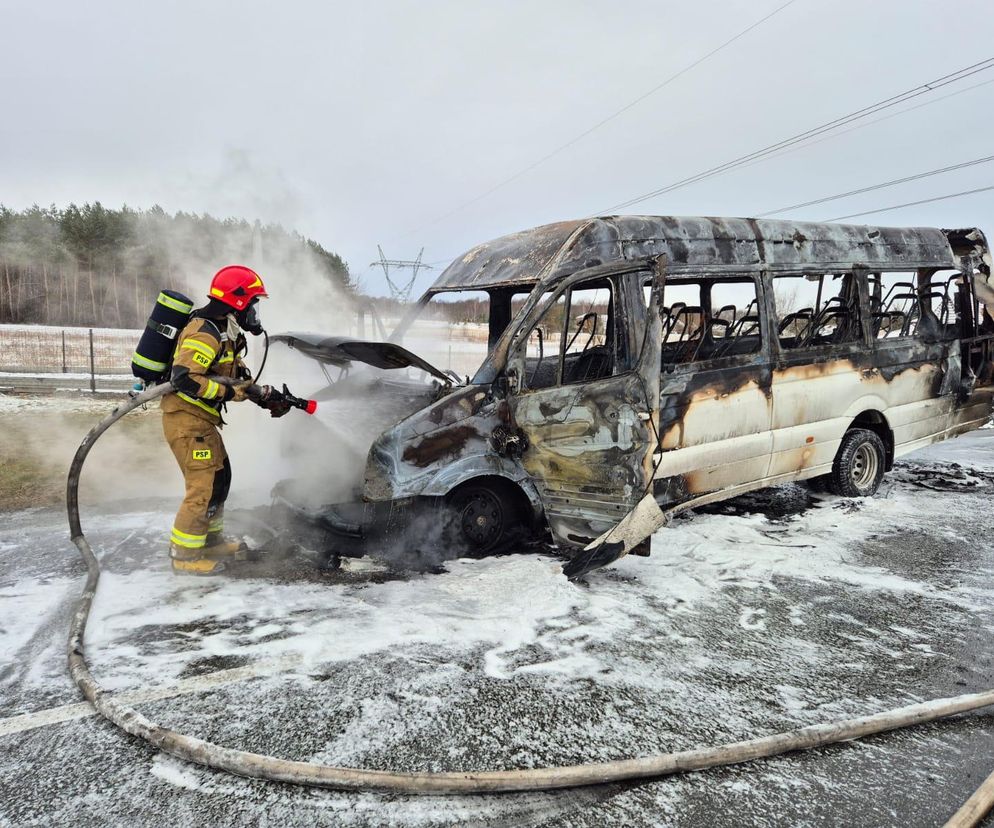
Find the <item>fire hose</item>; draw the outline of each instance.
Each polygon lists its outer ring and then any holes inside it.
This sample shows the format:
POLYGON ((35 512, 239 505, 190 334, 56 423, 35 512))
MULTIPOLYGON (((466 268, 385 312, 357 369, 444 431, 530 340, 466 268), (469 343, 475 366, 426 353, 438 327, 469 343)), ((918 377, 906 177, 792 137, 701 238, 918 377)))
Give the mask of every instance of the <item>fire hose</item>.
MULTIPOLYGON (((345 790, 369 790, 428 795, 539 791, 652 778, 744 762, 829 745, 933 721, 994 705, 994 690, 928 701, 861 717, 808 726, 785 732, 722 745, 642 757, 570 766, 491 771, 399 772, 333 766, 279 758, 222 746, 162 726, 117 699, 94 679, 85 658, 84 639, 87 621, 99 583, 100 565, 81 528, 77 488, 85 459, 99 437, 125 415, 173 390, 166 383, 149 388, 121 404, 87 433, 73 458, 67 481, 67 508, 72 540, 87 566, 87 579, 71 620, 68 645, 69 672, 82 693, 100 714, 126 732, 180 759, 242 776, 295 784, 345 790)), ((994 777, 993 773, 946 825, 961 828, 978 824, 994 803, 994 777)), ((295 407, 306 408, 307 401, 293 398, 295 407)))

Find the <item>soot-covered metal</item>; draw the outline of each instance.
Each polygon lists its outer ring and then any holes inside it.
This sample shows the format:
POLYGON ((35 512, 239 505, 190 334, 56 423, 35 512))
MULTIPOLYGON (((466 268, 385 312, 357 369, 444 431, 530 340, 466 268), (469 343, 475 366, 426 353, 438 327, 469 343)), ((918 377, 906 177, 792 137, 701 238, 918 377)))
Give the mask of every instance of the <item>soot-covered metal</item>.
MULTIPOLYGON (((829 475, 845 434, 855 428, 876 432, 885 447, 887 466, 900 454, 977 427, 990 417, 994 291, 989 248, 981 231, 819 224, 747 219, 620 216, 558 223, 511 235, 476 247, 449 266, 420 302, 442 291, 489 291, 492 297, 523 287, 531 292, 516 314, 492 312, 488 355, 472 381, 459 383, 399 346, 294 334, 286 342, 332 365, 357 360, 382 368, 414 366, 441 380, 428 402, 380 433, 371 444, 357 498, 367 516, 359 534, 411 531, 396 521, 376 517, 436 509, 432 526, 450 520, 484 543, 461 551, 491 552, 509 537, 542 537, 571 560, 566 570, 573 578, 631 551, 645 552, 648 536, 674 512, 779 482, 829 475), (832 283, 839 294, 820 309, 805 309, 806 335, 787 319, 772 280, 789 274, 832 283), (606 317, 606 331, 575 353, 567 353, 566 336, 575 316, 555 317, 575 292, 595 286, 611 299, 579 319, 606 317), (916 306, 905 313, 887 311, 880 296, 881 274, 909 273, 916 306), (711 290, 720 284, 736 284, 753 297, 748 306, 711 307, 711 290), (528 344, 537 328, 549 342, 554 324, 562 331, 558 354, 546 362, 529 354, 528 344), (701 307, 667 305, 667 286, 696 285, 701 307), (933 276, 949 272, 937 314, 933 276), (893 334, 888 325, 898 315, 908 329, 893 334)), ((326 523, 354 525, 355 505, 326 506, 326 523)))

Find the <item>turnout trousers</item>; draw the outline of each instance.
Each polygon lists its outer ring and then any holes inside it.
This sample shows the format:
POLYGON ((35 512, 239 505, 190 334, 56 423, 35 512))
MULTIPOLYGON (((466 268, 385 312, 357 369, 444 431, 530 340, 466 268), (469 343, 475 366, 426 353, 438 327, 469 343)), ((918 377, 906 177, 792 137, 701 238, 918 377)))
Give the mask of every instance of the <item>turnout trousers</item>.
POLYGON ((207 535, 221 532, 223 528, 223 512, 231 481, 231 466, 217 425, 186 411, 163 412, 162 419, 164 436, 177 461, 185 480, 185 496, 176 516, 171 533, 171 542, 192 552, 205 546, 207 535))

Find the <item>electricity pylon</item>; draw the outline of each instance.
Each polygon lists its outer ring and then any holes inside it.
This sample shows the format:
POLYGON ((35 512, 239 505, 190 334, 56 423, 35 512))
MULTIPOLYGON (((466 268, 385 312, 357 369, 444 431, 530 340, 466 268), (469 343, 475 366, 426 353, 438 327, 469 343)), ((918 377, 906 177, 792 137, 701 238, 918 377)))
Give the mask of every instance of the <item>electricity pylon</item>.
POLYGON ((370 268, 380 264, 384 272, 393 299, 405 303, 409 303, 419 269, 431 270, 433 266, 422 263, 423 246, 420 250, 416 260, 388 260, 385 256, 380 245, 377 245, 379 260, 371 263, 370 268), (390 277, 390 267, 397 269, 412 269, 411 279, 405 284, 399 284, 390 277))

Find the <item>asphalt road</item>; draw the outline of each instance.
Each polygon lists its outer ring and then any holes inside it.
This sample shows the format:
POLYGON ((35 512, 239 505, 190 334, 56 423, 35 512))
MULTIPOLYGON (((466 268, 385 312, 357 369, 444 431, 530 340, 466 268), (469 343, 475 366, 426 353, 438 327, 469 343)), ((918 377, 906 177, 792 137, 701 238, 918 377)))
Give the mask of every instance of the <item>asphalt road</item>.
MULTIPOLYGON (((83 519, 106 570, 86 643, 95 674, 116 692, 135 694, 141 712, 174 728, 231 746, 293 758, 401 770, 494 769, 597 761, 715 744, 994 687, 994 540, 994 430, 984 430, 911 457, 890 474, 877 498, 858 501, 811 495, 803 486, 782 486, 684 516, 656 536, 651 558, 626 559, 574 586, 563 580, 552 558, 522 555, 449 563, 442 574, 400 575, 374 567, 324 574, 295 559, 250 566, 228 579, 175 578, 166 569, 162 537, 169 511, 133 502, 83 519)), ((412 825, 547 826, 940 825, 994 768, 994 720, 989 711, 811 752, 644 783, 529 795, 419 798, 309 790, 242 779, 184 764, 143 745, 85 710, 65 670, 64 640, 84 569, 67 540, 63 514, 42 510, 4 514, 0 533, 0 825, 412 825)))

